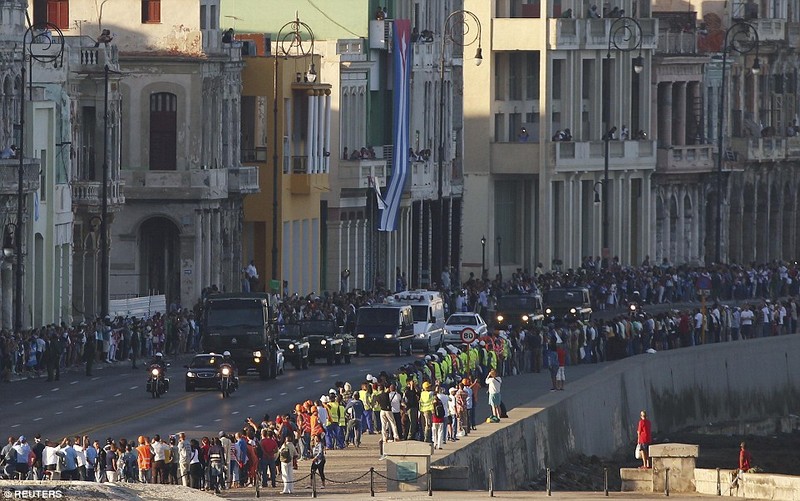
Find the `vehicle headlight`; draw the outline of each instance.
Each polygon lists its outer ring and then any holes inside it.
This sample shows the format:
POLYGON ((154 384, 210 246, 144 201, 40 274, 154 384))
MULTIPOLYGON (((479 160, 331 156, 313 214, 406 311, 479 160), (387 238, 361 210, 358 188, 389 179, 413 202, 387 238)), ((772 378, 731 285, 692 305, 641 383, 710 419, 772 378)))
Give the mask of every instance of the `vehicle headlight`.
POLYGON ((504 319, 503 315, 497 315, 496 319, 498 320, 496 321, 502 322, 504 319))
POLYGON ((327 344, 327 340, 323 339, 320 344, 324 346, 327 344))
POLYGON ((569 310, 571 314, 574 314, 578 311, 574 308, 572 308, 569 310))
POLYGON ((254 362, 256 363, 260 363, 260 360, 262 360, 258 357, 254 357, 254 362))
POLYGON ((260 350, 258 351, 254 351, 253 354, 254 357, 259 358, 262 356, 262 352, 260 350))
POLYGON ((633 311, 637 310, 636 309, 636 305, 635 304, 631 304, 630 306, 630 310, 633 311))
POLYGON ((552 309, 550 308, 546 308, 545 311, 546 315, 547 313, 548 315, 552 313, 552 309))
POLYGON ((151 370, 151 374, 154 376, 158 376, 160 371, 156 368, 154 368, 151 370))
POLYGON ((226 367, 222 369, 222 374, 223 376, 227 376, 230 375, 230 369, 226 367))
POLYGON ((390 339, 394 337, 394 336, 395 335, 391 334, 388 333, 384 335, 385 339, 390 339))
POLYGON ((527 322, 529 319, 528 315, 523 315, 522 317, 522 321, 525 322, 527 322))
POLYGON ((365 334, 361 333, 360 333, 356 335, 358 339, 363 339, 365 338, 365 334))
POLYGON ((190 371, 186 373, 186 375, 188 378, 192 378, 195 377, 195 373, 194 373, 190 371))
POLYGON ((288 346, 289 351, 290 350, 294 350, 295 349, 295 345, 292 343, 291 342, 288 346))

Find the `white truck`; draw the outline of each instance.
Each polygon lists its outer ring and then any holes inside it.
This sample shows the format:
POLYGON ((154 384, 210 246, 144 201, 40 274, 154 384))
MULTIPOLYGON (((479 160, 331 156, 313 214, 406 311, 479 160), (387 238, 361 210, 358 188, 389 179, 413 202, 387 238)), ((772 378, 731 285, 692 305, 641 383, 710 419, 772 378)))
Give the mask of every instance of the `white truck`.
POLYGON ((386 299, 387 304, 408 305, 412 307, 414 323, 414 336, 412 345, 413 349, 419 349, 426 353, 433 352, 444 344, 444 333, 445 315, 443 298, 438 291, 420 290, 398 292, 386 299))

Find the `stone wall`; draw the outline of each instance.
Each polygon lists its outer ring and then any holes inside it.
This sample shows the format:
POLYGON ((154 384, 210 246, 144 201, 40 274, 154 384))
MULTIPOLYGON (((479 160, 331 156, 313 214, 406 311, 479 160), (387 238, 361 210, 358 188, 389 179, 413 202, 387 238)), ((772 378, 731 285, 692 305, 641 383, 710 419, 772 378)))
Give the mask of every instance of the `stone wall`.
POLYGON ((659 434, 712 422, 761 419, 767 416, 783 416, 797 413, 800 402, 800 336, 793 335, 742 342, 716 344, 639 356, 616 362, 588 377, 568 385, 566 391, 549 394, 511 411, 508 418, 498 424, 496 432, 469 445, 453 451, 433 463, 438 466, 469 466, 472 489, 485 489, 489 471, 494 468, 497 490, 521 489, 547 467, 555 468, 574 454, 609 456, 622 447, 633 447, 639 411, 646 408, 653 423, 653 432, 659 434))

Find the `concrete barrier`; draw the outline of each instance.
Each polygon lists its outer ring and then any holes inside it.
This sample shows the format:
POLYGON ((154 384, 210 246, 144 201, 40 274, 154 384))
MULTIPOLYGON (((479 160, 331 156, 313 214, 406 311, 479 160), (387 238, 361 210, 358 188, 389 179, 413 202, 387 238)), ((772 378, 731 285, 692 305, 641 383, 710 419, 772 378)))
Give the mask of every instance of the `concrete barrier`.
POLYGON ((592 375, 567 385, 566 391, 552 393, 512 410, 501 423, 482 425, 496 427, 496 432, 447 453, 432 464, 439 466, 467 466, 472 489, 485 489, 489 470, 494 467, 497 490, 510 490, 523 488, 548 467, 556 468, 574 454, 609 456, 622 447, 635 445, 636 426, 640 410, 647 409, 655 432, 663 433, 717 421, 753 420, 771 416, 788 416, 800 407, 800 334, 736 342, 715 344, 638 356, 615 362, 592 375))
MULTIPOLYGON (((745 473, 733 484, 732 480, 736 475, 736 471, 727 469, 720 472, 720 490, 722 496, 726 496, 753 499, 760 499, 794 501, 800 501, 800 477, 774 474, 754 473, 745 473)), ((697 493, 715 495, 717 494, 717 469, 701 469, 697 468, 695 472, 695 481, 697 493)))

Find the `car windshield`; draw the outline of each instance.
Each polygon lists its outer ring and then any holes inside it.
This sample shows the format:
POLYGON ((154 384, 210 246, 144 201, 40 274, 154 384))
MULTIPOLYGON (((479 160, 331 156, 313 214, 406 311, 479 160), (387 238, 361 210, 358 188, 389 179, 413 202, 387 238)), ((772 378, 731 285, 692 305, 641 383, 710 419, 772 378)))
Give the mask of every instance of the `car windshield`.
POLYGON ((336 330, 334 321, 304 321, 300 324, 302 332, 306 335, 334 335, 336 330))
POLYGON ((536 298, 532 296, 524 296, 506 295, 498 299, 497 306, 497 311, 510 310, 521 310, 532 311, 536 309, 536 298))
POLYGON ((189 368, 196 369, 206 369, 217 368, 221 361, 221 357, 213 356, 203 356, 199 357, 194 357, 189 365, 189 368))
POLYGON ((393 308, 363 308, 358 311, 357 321, 360 325, 379 326, 396 327, 399 321, 398 310, 393 308))
POLYGON ((209 328, 218 328, 243 326, 248 327, 264 327, 264 311, 261 303, 254 301, 243 301, 227 300, 209 303, 209 307, 206 319, 206 323, 209 328))
POLYGON ((449 325, 469 325, 474 326, 478 324, 476 317, 471 315, 451 315, 446 324, 449 325))
POLYGON ((413 319, 416 322, 428 322, 428 310, 429 309, 427 305, 412 305, 412 309, 413 319))
POLYGON ((554 289, 546 292, 544 298, 545 303, 550 304, 582 305, 583 303, 582 291, 558 289, 554 289))
POLYGON ((301 329, 299 324, 288 324, 281 326, 279 338, 283 339, 298 339, 302 337, 301 329))

